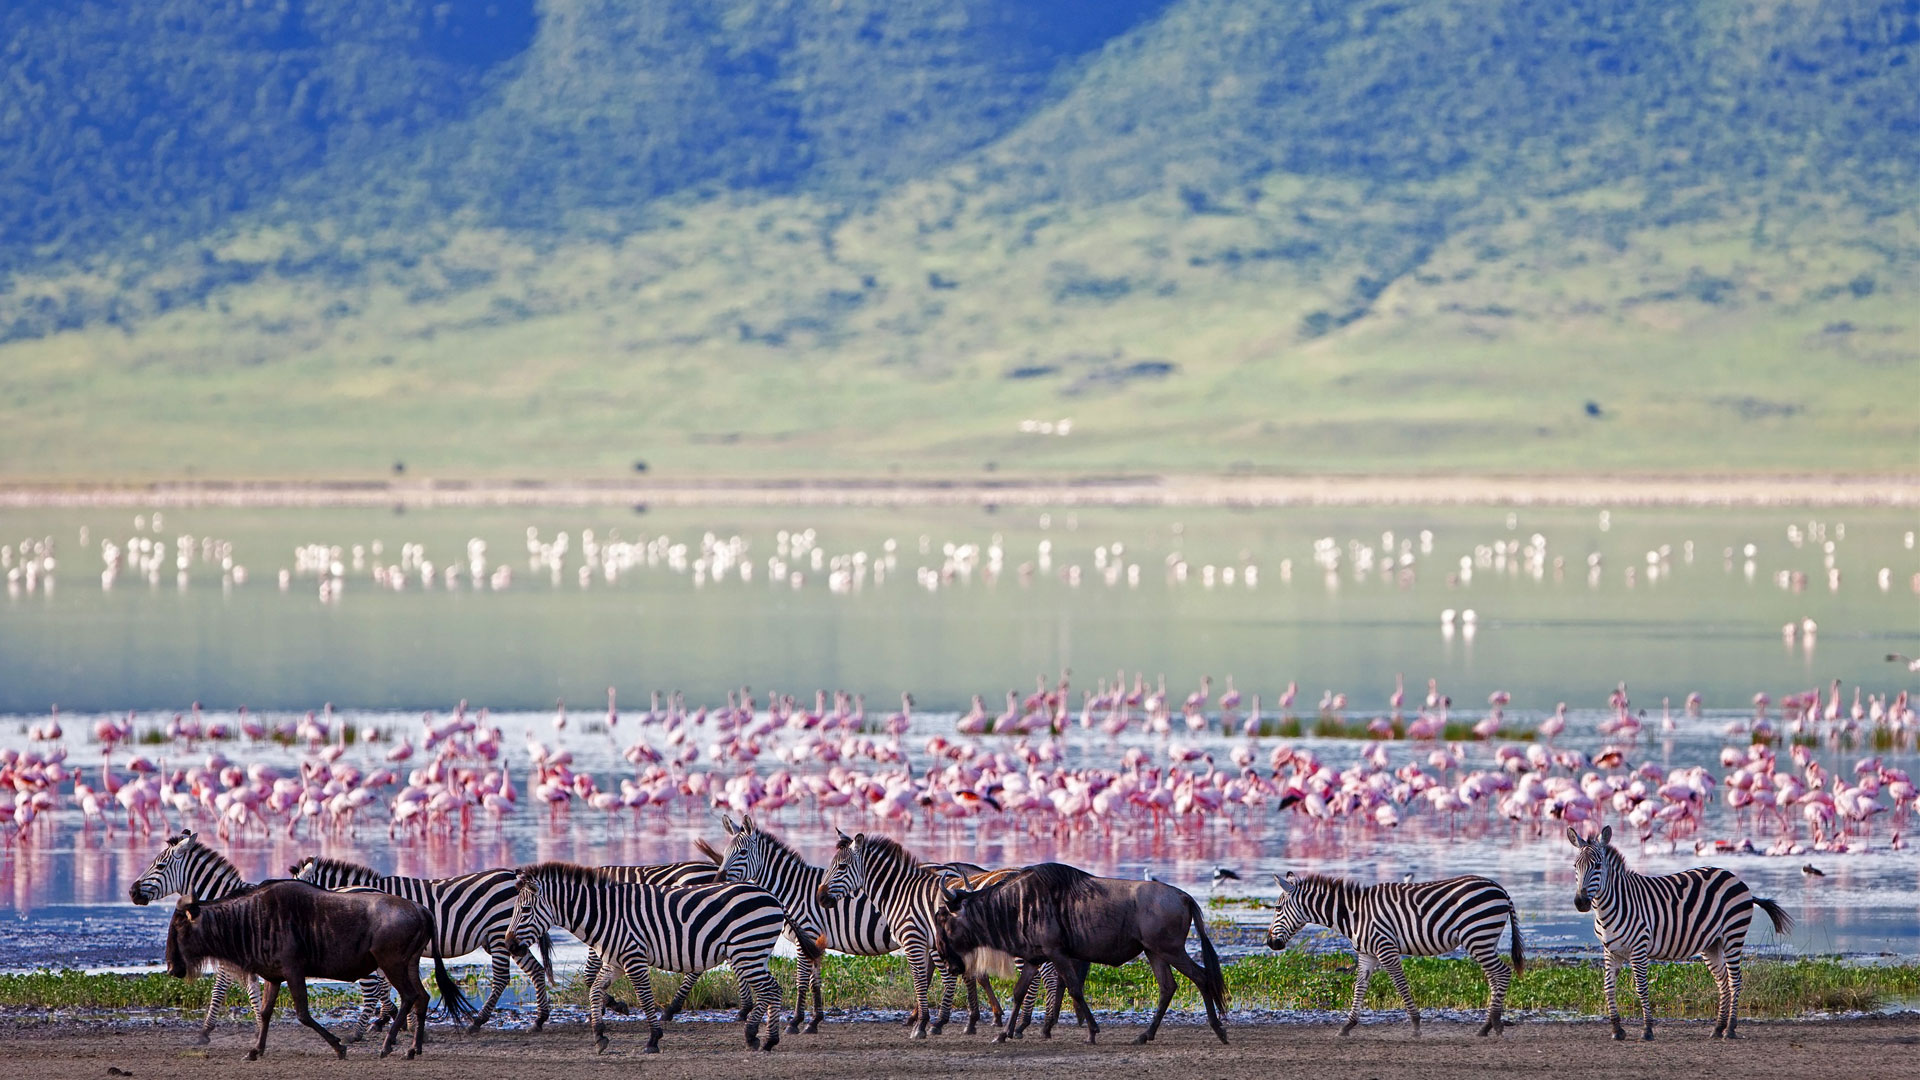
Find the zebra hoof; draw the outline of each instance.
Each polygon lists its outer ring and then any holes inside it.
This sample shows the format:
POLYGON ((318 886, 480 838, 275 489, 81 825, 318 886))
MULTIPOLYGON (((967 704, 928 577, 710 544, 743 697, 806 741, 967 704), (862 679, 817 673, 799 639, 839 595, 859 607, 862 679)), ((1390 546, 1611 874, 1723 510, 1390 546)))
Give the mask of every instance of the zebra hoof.
POLYGON ((1624 1029, 1616 1026, 1613 1030, 1612 1035, 1613 1039, 1617 1041, 1625 1041, 1625 1034, 1624 1029))
POLYGON ((763 1052, 772 1052, 778 1044, 780 1040, 777 1032, 770 1031, 769 1036, 765 1041, 761 1048, 763 1052))
POLYGON ((1650 1027, 1643 1032, 1642 1040, 1650 1042, 1654 1040, 1654 1033, 1650 1027))
POLYGON ((466 1026, 465 1031, 470 1034, 476 1034, 481 1031, 484 1020, 476 1019, 466 1026))
POLYGON ((609 1039, 604 1036, 597 1036, 595 1040, 596 1053, 601 1054, 605 1053, 609 1045, 609 1039))
POLYGON ((1730 1028, 1725 1034, 1725 1038, 1731 1040, 1736 1040, 1741 1038, 1736 1031, 1730 1028))
POLYGON ((746 1040, 746 1044, 749 1050, 756 1051, 760 1050, 762 1047, 761 1039, 757 1036, 748 1036, 746 1040))
POLYGON ((646 1054, 658 1054, 660 1051, 657 1045, 650 1043, 643 1047, 641 1053, 646 1054))
POLYGON ((245 1060, 251 1062, 259 1060, 261 1053, 258 1049, 250 1050, 246 1055, 245 1060))
POLYGON ((203 1046, 210 1044, 210 1033, 203 1031, 198 1034, 196 1039, 196 1043, 203 1046))
POLYGON ((605 1000, 604 1008, 622 1016, 630 1014, 630 1006, 628 1002, 609 996, 605 1000))
POLYGON ((1153 1037, 1150 1033, 1142 1032, 1133 1041, 1135 1045, 1143 1045, 1149 1043, 1153 1037))

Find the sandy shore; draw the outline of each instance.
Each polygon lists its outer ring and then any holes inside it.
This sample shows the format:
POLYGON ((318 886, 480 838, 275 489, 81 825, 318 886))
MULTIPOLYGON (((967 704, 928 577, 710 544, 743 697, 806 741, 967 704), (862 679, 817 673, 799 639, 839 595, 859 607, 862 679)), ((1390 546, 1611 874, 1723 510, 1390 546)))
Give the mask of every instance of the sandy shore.
POLYGON ((838 506, 842 507, 973 506, 1258 507, 1414 505, 1804 507, 1920 507, 1920 476, 1807 475, 1643 476, 1238 476, 1122 475, 1061 477, 702 479, 674 480, 466 480, 462 479, 193 481, 116 484, 0 484, 0 508, 79 507, 319 507, 658 506, 838 506))
POLYGON ((130 1076, 145 1080, 306 1075, 461 1080, 490 1076, 699 1080, 735 1075, 831 1080, 862 1077, 978 1078, 1008 1076, 1140 1077, 1148 1069, 1160 1075, 1255 1080, 1304 1075, 1419 1080, 1527 1074, 1574 1080, 1660 1076, 1843 1077, 1914 1075, 1920 1056, 1920 1019, 1903 1016, 1840 1021, 1752 1022, 1738 1043, 1710 1041, 1706 1024, 1663 1023, 1653 1044, 1611 1041, 1604 1023, 1531 1021, 1511 1027, 1503 1039, 1478 1039, 1469 1024, 1429 1023, 1417 1040, 1405 1024, 1370 1026, 1343 1040, 1331 1024, 1233 1024, 1230 1046, 1220 1046, 1202 1026, 1168 1026, 1151 1046, 1133 1046, 1134 1025, 1104 1026, 1098 1046, 1087 1046, 1077 1028, 1044 1043, 1037 1038, 995 1046, 986 1036, 947 1035, 910 1043, 893 1022, 830 1023, 820 1035, 788 1037, 771 1055, 746 1051, 737 1024, 685 1023, 670 1025, 660 1055, 641 1058, 643 1037, 631 1023, 615 1026, 608 1055, 595 1056, 586 1031, 565 1025, 541 1034, 487 1032, 472 1037, 435 1025, 421 1060, 378 1059, 369 1044, 352 1047, 346 1060, 337 1062, 317 1036, 291 1022, 276 1023, 263 1061, 242 1060, 252 1038, 239 1023, 224 1025, 209 1048, 197 1047, 186 1027, 10 1020, 0 1023, 0 1053, 28 1075, 45 1078, 130 1076))

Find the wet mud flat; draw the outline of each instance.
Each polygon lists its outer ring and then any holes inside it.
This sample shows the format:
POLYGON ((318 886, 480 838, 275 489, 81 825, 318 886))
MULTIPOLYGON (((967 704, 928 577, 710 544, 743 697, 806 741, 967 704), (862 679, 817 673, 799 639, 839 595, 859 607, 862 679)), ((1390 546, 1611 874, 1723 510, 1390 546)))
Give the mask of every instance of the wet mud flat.
POLYGON ((949 1034, 911 1042, 896 1021, 829 1022, 819 1035, 785 1037, 771 1055, 746 1050, 739 1024, 705 1021, 670 1024, 659 1055, 641 1057, 645 1028, 629 1021, 610 1024, 610 1052, 596 1056, 584 1025, 562 1022, 539 1034, 519 1029, 467 1035, 444 1025, 431 1026, 426 1054, 416 1061, 377 1058, 377 1045, 357 1044, 338 1062, 315 1035, 290 1020, 276 1021, 263 1062, 243 1060, 252 1039, 250 1024, 224 1023, 208 1047, 196 1045, 193 1026, 175 1016, 0 1014, 0 1050, 16 1074, 47 1078, 129 1076, 145 1080, 306 1075, 463 1079, 508 1071, 520 1077, 632 1077, 637 1067, 651 1078, 696 1080, 744 1072, 793 1078, 1001 1076, 1070 1068, 1076 1076, 1139 1076, 1144 1069, 1172 1075, 1254 1080, 1311 1072, 1326 1077, 1441 1078, 1548 1072, 1560 1078, 1619 1078, 1730 1072, 1745 1077, 1918 1075, 1920 1017, 1910 1013, 1857 1018, 1747 1023, 1740 1042, 1711 1041, 1708 1023, 1661 1023, 1654 1043, 1612 1041, 1604 1022, 1524 1019, 1499 1039, 1478 1039, 1470 1022, 1434 1019, 1416 1039, 1407 1024, 1375 1023, 1343 1040, 1331 1022, 1264 1023, 1236 1015, 1225 1047, 1189 1018, 1171 1017, 1155 1043, 1137 1047, 1131 1040, 1145 1026, 1130 1016, 1103 1017, 1100 1043, 1089 1047, 1080 1028, 1063 1028, 1051 1042, 1036 1038, 995 1045, 988 1035, 949 1034))

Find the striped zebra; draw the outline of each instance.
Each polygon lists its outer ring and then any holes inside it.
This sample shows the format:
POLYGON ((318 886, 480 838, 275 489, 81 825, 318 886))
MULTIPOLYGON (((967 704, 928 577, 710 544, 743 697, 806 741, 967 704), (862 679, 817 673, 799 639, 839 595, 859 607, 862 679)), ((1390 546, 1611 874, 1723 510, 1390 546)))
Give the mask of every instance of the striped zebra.
MULTIPOLYGON (((130 888, 130 899, 135 905, 144 906, 176 893, 202 902, 219 900, 250 891, 253 887, 222 854, 202 844, 191 829, 184 830, 169 838, 148 869, 130 888)), ((216 1020, 236 979, 226 967, 216 969, 210 992, 210 1002, 198 1039, 201 1044, 208 1043, 216 1020)), ((260 985, 248 975, 239 978, 257 1017, 261 1007, 260 985)))
POLYGON ((1595 838, 1584 838, 1570 826, 1566 835, 1577 851, 1574 866, 1578 880, 1575 909, 1593 912, 1595 929, 1605 954, 1603 986, 1615 1040, 1625 1039, 1616 993, 1619 968, 1630 964, 1644 1019, 1643 1040, 1653 1040, 1653 1016, 1648 984, 1650 961, 1702 958, 1712 972, 1716 984, 1717 1014, 1713 1038, 1737 1038, 1738 1001, 1742 984, 1740 964, 1755 905, 1767 913, 1777 935, 1791 932, 1793 918, 1774 900, 1755 897, 1747 885, 1730 871, 1709 867, 1692 868, 1674 874, 1651 876, 1633 872, 1610 842, 1612 831, 1608 825, 1595 838))
MULTIPOLYGON (((650 865, 607 865, 596 868, 616 881, 629 884, 643 884, 663 888, 679 888, 717 883, 719 854, 703 841, 696 841, 709 859, 650 865)), ((683 979, 675 996, 663 1012, 664 1019, 671 1020, 683 1006, 699 979, 700 973, 689 973, 683 979)), ((587 960, 580 978, 590 985, 598 976, 604 962, 598 951, 589 947, 587 960)), ((623 1016, 630 1013, 631 1004, 608 993, 605 1007, 623 1016)), ((746 986, 742 984, 742 1003, 738 1017, 744 1022, 752 1006, 746 986)))
MULTIPOLYGON (((771 833, 758 829, 751 816, 744 816, 741 826, 722 816, 731 840, 721 857, 719 872, 721 881, 758 885, 777 896, 786 911, 790 922, 789 934, 810 937, 824 949, 865 956, 890 954, 898 947, 880 910, 860 897, 849 897, 846 902, 822 906, 819 894, 826 875, 825 869, 811 865, 771 833)), ((799 1033, 810 988, 813 996, 814 1015, 805 1032, 815 1035, 824 1016, 820 966, 803 955, 796 969, 796 1005, 787 1028, 788 1034, 799 1033)))
MULTIPOLYGON (((985 871, 970 864, 923 864, 891 838, 861 833, 851 838, 842 833, 817 895, 817 905, 831 909, 849 897, 863 898, 882 913, 891 936, 906 955, 915 992, 915 1003, 907 1020, 914 1039, 925 1038, 929 1031, 938 1035, 949 1020, 959 977, 968 975, 969 1019, 966 1033, 975 1033, 979 1018, 975 987, 984 983, 999 1024, 1000 1008, 985 975, 950 971, 932 949, 934 913, 945 901, 944 890, 960 879, 969 887, 985 886, 1018 871, 1011 869, 985 871), (932 978, 937 969, 943 978, 940 1016, 934 1021, 930 1001, 932 978)), ((1044 965, 1038 974, 1045 979, 1049 995, 1056 999, 1063 987, 1051 965, 1044 965)), ((1030 1002, 1022 1000, 1011 1003, 1017 1014, 1025 1010, 1030 1002)))
MULTIPOLYGON (((489 993, 467 1030, 477 1032, 491 1015, 510 980, 512 960, 516 960, 535 986, 538 1006, 533 1030, 542 1030, 551 1010, 549 980, 551 941, 542 937, 540 945, 549 963, 544 966, 529 953, 510 959, 505 943, 506 928, 511 919, 516 892, 514 870, 494 869, 441 879, 381 875, 368 866, 342 860, 310 856, 291 867, 292 877, 329 889, 364 887, 403 897, 427 909, 433 917, 439 955, 453 957, 476 951, 488 952, 492 964, 489 993)), ((363 983, 362 1035, 370 1023, 377 1029, 392 1015, 392 1008, 383 983, 369 996, 363 983)))
POLYGON ((1504 887, 1485 877, 1465 876, 1436 881, 1364 885, 1318 874, 1301 878, 1290 872, 1283 878, 1275 875, 1281 894, 1270 926, 1267 947, 1281 951, 1306 924, 1322 925, 1350 939, 1358 958, 1351 1012, 1340 1034, 1345 1037, 1357 1026, 1371 976, 1376 969, 1385 970, 1399 993, 1417 1036, 1421 1018, 1400 960, 1404 956, 1434 956, 1462 947, 1482 967, 1490 986, 1489 1008, 1479 1035, 1504 1034, 1504 1002, 1513 977, 1524 970, 1524 953, 1515 907, 1504 887), (1498 946, 1502 930, 1511 925, 1511 968, 1500 958, 1498 946))
MULTIPOLYGON (((749 884, 718 884, 671 889, 616 881, 604 872, 568 863, 547 862, 521 868, 517 873, 518 892, 507 939, 516 954, 527 950, 527 941, 557 924, 601 954, 606 962, 590 986, 589 1011, 597 1051, 607 1050, 604 1015, 606 989, 618 972, 627 974, 651 1027, 644 1053, 656 1053, 664 1030, 651 985, 651 967, 696 974, 723 963, 731 965, 746 995, 750 990, 754 1006, 746 1025, 748 1048, 772 1050, 779 1040, 780 989, 768 969, 768 959, 786 923, 786 914, 773 894, 749 884), (764 1017, 769 1031, 763 1048, 757 1017, 764 1017)), ((818 960, 818 947, 803 940, 800 947, 818 960)))

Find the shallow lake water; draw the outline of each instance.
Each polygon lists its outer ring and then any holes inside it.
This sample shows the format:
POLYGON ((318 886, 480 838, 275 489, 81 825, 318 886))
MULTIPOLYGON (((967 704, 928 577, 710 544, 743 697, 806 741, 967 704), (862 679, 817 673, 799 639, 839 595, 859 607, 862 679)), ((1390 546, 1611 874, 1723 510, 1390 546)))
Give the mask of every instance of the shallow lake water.
MULTIPOLYGON (((1914 515, 1893 511, 1387 509, 1175 512, 1061 508, 1056 510, 776 511, 167 511, 161 521, 117 511, 10 511, 0 515, 10 581, 0 612, 0 746, 49 748, 25 737, 58 704, 70 761, 98 773, 95 721, 132 712, 142 734, 202 701, 206 718, 237 724, 239 705, 275 725, 332 702, 342 718, 400 739, 462 699, 490 710, 523 793, 517 813, 464 830, 389 840, 384 815, 323 839, 258 828, 225 844, 244 873, 262 877, 319 848, 404 873, 437 874, 543 858, 630 863, 689 857, 695 836, 720 837, 713 809, 692 798, 611 817, 577 802, 553 812, 526 797, 526 737, 565 747, 604 788, 634 771, 620 756, 655 691, 684 691, 688 707, 715 706, 740 685, 812 699, 817 688, 860 693, 875 724, 912 691, 917 707, 901 746, 916 776, 926 775, 928 737, 947 735, 975 693, 997 714, 1006 695, 1071 669, 1073 724, 1059 746, 1066 766, 1114 769, 1131 746, 1165 769, 1171 743, 1226 761, 1238 736, 1131 728, 1116 740, 1078 727, 1081 692, 1122 671, 1165 683, 1176 703, 1211 674, 1216 699, 1227 677, 1272 720, 1289 682, 1308 731, 1326 695, 1345 694, 1345 719, 1381 717, 1400 674, 1412 715, 1432 678, 1468 722, 1486 715, 1490 692, 1508 692, 1507 726, 1530 730, 1564 700, 1571 718, 1560 744, 1594 753, 1618 683, 1649 716, 1626 765, 1719 766, 1759 692, 1778 700, 1842 680, 1846 713, 1859 686, 1868 701, 1920 686, 1887 652, 1920 652, 1914 515), (623 725, 604 730, 607 687, 618 687, 623 725), (1706 714, 1686 717, 1681 702, 1697 691, 1706 714), (560 698, 572 717, 565 733, 551 725, 560 698)), ((1258 875, 1281 868, 1347 873, 1370 881, 1477 871, 1503 880, 1518 900, 1534 948, 1589 943, 1592 928, 1571 909, 1570 855, 1557 822, 1516 824, 1483 807, 1453 817, 1420 811, 1392 830, 1267 809, 1157 825, 1139 817, 1065 824, 1039 815, 916 824, 902 835, 923 855, 1008 865, 1054 858, 1125 877, 1149 872, 1205 896, 1216 865, 1241 873, 1219 895, 1267 895, 1258 875)), ((124 896, 162 837, 95 820, 64 804, 0 854, 0 967, 139 964, 158 955, 166 910, 132 908, 124 896)), ((1893 846, 1897 814, 1882 815, 1852 853, 1791 858, 1695 853, 1695 843, 1751 838, 1763 849, 1777 829, 1734 815, 1717 800, 1674 849, 1627 847, 1639 869, 1725 864, 1801 918, 1790 941, 1755 930, 1758 950, 1920 954, 1920 856, 1893 846)), ((823 862, 836 826, 875 827, 863 814, 797 805, 762 818, 823 862)), ((184 745, 169 740, 131 748, 177 769, 213 752, 291 770, 298 754, 269 742, 184 745)), ((1914 771, 1911 736, 1875 748, 1864 731, 1850 743, 1821 742, 1809 750, 1836 776, 1877 751, 1888 766, 1914 771)), ((1283 741, 1344 769, 1369 742, 1261 737, 1257 766, 1283 741)), ((791 768, 768 753, 752 764, 701 757, 687 768, 726 775, 791 768)), ((1389 740, 1389 768, 1426 761, 1432 743, 1389 740)), ((1492 768, 1495 742, 1465 742, 1461 770, 1492 768)), ((343 760, 374 768, 389 742, 351 748, 343 760)))

